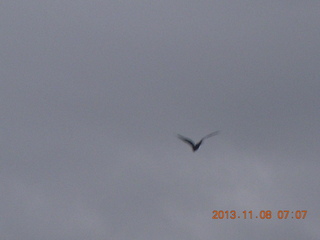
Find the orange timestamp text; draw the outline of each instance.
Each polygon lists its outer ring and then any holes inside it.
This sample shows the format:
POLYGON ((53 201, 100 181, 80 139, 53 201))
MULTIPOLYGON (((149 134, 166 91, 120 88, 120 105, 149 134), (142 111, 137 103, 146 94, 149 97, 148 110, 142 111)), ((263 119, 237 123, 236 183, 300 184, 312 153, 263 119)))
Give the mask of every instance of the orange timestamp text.
POLYGON ((227 211, 219 210, 215 210, 211 212, 213 213, 212 218, 213 219, 305 219, 307 215, 307 210, 295 210, 297 211, 283 210, 274 211, 268 210, 259 210, 261 211, 255 213, 251 210, 247 211, 248 210, 245 210, 241 212, 233 210, 225 210, 227 211))

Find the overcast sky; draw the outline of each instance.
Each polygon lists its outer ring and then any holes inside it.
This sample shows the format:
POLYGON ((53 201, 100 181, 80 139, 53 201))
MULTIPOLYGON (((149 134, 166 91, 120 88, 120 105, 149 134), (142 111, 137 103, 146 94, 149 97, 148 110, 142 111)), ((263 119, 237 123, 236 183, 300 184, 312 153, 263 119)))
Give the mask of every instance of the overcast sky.
POLYGON ((311 0, 297 1, 276 0, 260 1, 205 0, 201 1, 175 0, 141 1, 117 0, 57 0, 1 1, 0 8, 0 73, 0 238, 6 240, 81 240, 174 239, 229 240, 268 239, 320 240, 320 110, 320 2, 311 0), (188 145, 177 139, 176 134, 181 134, 197 141, 207 134, 217 130, 221 131, 219 135, 206 139, 198 151, 193 153, 188 145), (213 210, 236 211, 240 219, 211 219, 213 210), (272 219, 257 219, 261 210, 272 210, 272 219), (292 219, 296 210, 308 210, 306 219, 292 219), (288 219, 277 219, 278 210, 290 210, 288 219), (253 219, 243 219, 243 210, 253 211, 253 219))

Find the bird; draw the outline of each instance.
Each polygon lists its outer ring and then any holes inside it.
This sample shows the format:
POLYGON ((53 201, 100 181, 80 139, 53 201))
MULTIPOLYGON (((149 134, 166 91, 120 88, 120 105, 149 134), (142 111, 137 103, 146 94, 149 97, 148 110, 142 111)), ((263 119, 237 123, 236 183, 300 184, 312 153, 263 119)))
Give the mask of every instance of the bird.
POLYGON ((197 151, 202 143, 204 139, 217 135, 219 132, 220 131, 217 131, 213 132, 203 137, 199 142, 195 144, 192 140, 183 136, 179 134, 177 136, 178 138, 186 143, 188 143, 192 148, 193 152, 197 151))

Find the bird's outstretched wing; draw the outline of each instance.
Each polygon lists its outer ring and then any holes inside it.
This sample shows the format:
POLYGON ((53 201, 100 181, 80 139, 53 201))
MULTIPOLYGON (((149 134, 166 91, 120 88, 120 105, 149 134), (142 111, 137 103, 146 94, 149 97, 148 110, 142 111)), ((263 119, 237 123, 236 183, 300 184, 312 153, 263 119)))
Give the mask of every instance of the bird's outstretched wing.
POLYGON ((216 132, 213 132, 207 135, 200 140, 204 140, 205 139, 216 135, 219 134, 219 131, 214 131, 216 132))
POLYGON ((195 145, 193 141, 192 140, 187 138, 183 136, 178 134, 179 135, 177 135, 179 139, 191 145, 191 146, 193 149, 195 145))

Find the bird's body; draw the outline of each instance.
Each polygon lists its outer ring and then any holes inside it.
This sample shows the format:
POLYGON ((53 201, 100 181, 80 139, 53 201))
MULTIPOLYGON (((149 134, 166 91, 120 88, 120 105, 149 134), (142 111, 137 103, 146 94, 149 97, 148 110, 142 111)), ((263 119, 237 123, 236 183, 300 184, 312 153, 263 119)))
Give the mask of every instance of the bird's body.
POLYGON ((204 137, 197 143, 196 144, 190 139, 178 134, 178 138, 183 141, 189 144, 192 148, 193 152, 197 151, 202 143, 204 139, 217 135, 219 132, 220 131, 216 131, 214 132, 209 134, 204 137))

